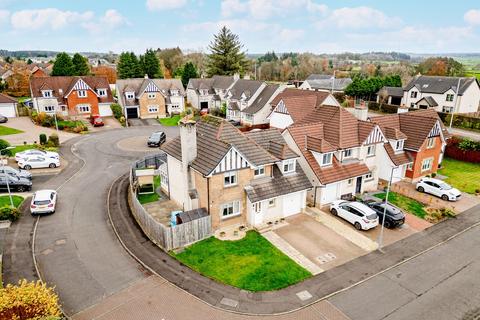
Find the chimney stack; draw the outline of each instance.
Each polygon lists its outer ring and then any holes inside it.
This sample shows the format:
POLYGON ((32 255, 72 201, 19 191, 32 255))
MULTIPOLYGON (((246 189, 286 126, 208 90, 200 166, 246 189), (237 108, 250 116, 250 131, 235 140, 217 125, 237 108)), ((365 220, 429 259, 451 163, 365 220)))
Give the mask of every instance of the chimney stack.
POLYGON ((194 189, 193 182, 192 183, 191 173, 189 169, 190 164, 194 161, 197 156, 197 146, 196 123, 191 116, 187 115, 179 121, 180 136, 181 142, 182 171, 182 176, 184 192, 184 210, 193 210, 193 205, 190 190, 194 189))

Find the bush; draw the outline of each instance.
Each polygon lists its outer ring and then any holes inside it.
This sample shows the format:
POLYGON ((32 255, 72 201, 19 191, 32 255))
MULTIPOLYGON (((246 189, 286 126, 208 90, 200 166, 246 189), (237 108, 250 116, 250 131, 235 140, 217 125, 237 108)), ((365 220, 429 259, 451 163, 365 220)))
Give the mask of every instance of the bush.
POLYGON ((58 124, 58 129, 60 130, 64 130, 64 128, 65 128, 63 124, 58 124))
POLYGON ((50 135, 48 141, 49 146, 54 147, 59 147, 60 143, 59 142, 59 136, 55 133, 54 133, 50 135))
POLYGON ((0 319, 12 319, 16 320, 37 319, 51 319, 60 318, 62 314, 59 307, 59 298, 52 288, 46 286, 46 284, 40 281, 34 282, 28 282, 24 279, 16 286, 9 284, 4 288, 0 289, 0 319))
MULTIPOLYGON (((17 208, 13 208, 8 206, 6 207, 4 207, 0 208, 0 220, 9 220, 13 222, 16 221, 20 217, 21 213, 17 208)), ((0 318, 1 320, 1 316, 0 318)))
POLYGON ((45 145, 47 142, 47 138, 46 134, 43 133, 39 135, 39 141, 41 145, 45 145))
POLYGON ((464 151, 480 151, 480 142, 477 142, 467 138, 465 138, 458 144, 458 148, 464 151))
POLYGON ((123 116, 122 107, 118 104, 115 103, 111 105, 111 109, 113 114, 116 119, 118 119, 123 116))
MULTIPOLYGON (((7 149, 5 148, 10 147, 10 143, 8 141, 1 139, 0 140, 0 150, 7 149)), ((11 156, 11 150, 5 150, 7 151, 2 151, 1 154, 2 156, 6 155, 7 156, 11 156)))
POLYGON ((425 220, 434 223, 441 221, 447 218, 452 218, 456 217, 454 211, 448 208, 439 208, 441 209, 433 208, 427 208, 426 211, 427 211, 427 215, 425 216, 425 220))

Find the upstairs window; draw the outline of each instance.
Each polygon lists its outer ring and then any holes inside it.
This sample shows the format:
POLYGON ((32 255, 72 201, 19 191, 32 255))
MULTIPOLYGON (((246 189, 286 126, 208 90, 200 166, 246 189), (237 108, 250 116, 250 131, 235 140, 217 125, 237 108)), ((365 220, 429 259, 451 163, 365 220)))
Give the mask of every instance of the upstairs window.
POLYGON ((290 159, 288 160, 284 160, 283 163, 283 173, 290 173, 295 171, 295 167, 296 161, 295 159, 290 159))
POLYGON ((175 89, 171 89, 173 90, 170 90, 170 94, 173 96, 178 96, 179 94, 179 90, 175 89))
POLYGON ((395 143, 395 149, 396 151, 400 151, 403 150, 404 142, 404 140, 397 140, 395 143))
POLYGON ((343 156, 344 158, 348 158, 352 157, 352 149, 345 149, 347 150, 343 150, 343 156))
POLYGON ((427 141, 427 149, 429 149, 434 148, 435 144, 435 139, 433 136, 431 139, 430 137, 427 141))
POLYGON ((369 145, 367 148, 367 156, 373 156, 375 155, 375 151, 376 151, 375 145, 369 145))
POLYGON ((224 175, 224 186, 227 187, 233 186, 237 184, 237 172, 235 171, 229 171, 231 172, 226 172, 224 175))
POLYGON ((133 100, 135 98, 135 94, 132 92, 127 92, 125 93, 126 99, 131 100, 133 100))
POLYGON ((77 93, 78 97, 83 98, 87 97, 87 93, 86 90, 78 90, 77 93))
POLYGON ((42 96, 46 98, 48 98, 52 97, 52 91, 50 90, 46 90, 42 91, 42 96))
POLYGON ((332 164, 332 153, 327 153, 322 155, 322 164, 320 165, 324 166, 332 164))
POLYGON ((264 176, 265 174, 265 167, 263 166, 261 166, 257 168, 254 171, 254 176, 257 177, 264 176))
POLYGON ((418 92, 416 91, 412 91, 410 97, 413 98, 417 98, 417 96, 418 92))
POLYGON ((446 97, 446 101, 451 102, 453 102, 454 98, 454 94, 447 94, 446 97))
POLYGON ((98 96, 103 97, 107 96, 107 90, 105 89, 97 89, 97 92, 98 96))
POLYGON ((155 99, 156 98, 156 94, 154 93, 148 93, 148 99, 155 99))

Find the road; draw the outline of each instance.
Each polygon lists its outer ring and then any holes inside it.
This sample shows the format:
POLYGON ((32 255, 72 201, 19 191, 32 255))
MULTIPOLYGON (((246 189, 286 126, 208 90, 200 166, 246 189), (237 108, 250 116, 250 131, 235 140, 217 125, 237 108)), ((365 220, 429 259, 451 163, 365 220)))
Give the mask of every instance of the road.
MULTIPOLYGON (((134 151, 125 150, 121 141, 137 136, 142 139, 152 131, 161 128, 157 127, 137 127, 101 132, 69 141, 62 149, 63 156, 70 162, 69 167, 54 177, 40 182, 38 186, 59 189, 59 207, 54 215, 42 217, 39 221, 35 239, 36 257, 42 277, 51 285, 55 285, 66 313, 80 319, 250 319, 254 317, 229 313, 209 306, 160 277, 151 274, 132 258, 119 243, 109 223, 106 213, 106 194, 113 180, 126 173, 132 161, 147 153, 135 147, 134 151), (75 154, 69 152, 71 144, 75 154)), ((359 285, 295 312, 273 317, 266 316, 254 318, 293 319, 360 319, 462 319, 463 314, 480 306, 480 255, 478 234, 480 230, 477 226, 421 255, 386 272, 373 276, 359 285)), ((36 277, 28 252, 35 220, 26 214, 9 232, 7 252, 10 274, 5 275, 9 282, 15 282, 21 276, 36 277)), ((328 270, 328 277, 341 279, 343 274, 355 272, 358 267, 368 269, 368 263, 378 263, 368 255, 358 261, 339 269, 328 270)), ((462 225, 472 225, 480 220, 480 208, 476 207, 466 214, 462 225)), ((439 242, 439 233, 433 233, 428 240, 433 244, 439 242)), ((169 138, 176 134, 175 128, 166 128, 169 138)), ((407 253, 397 244, 396 254, 401 256, 407 253)), ((453 229, 454 221, 445 227, 453 229)), ((412 240, 404 246, 416 244, 412 240)), ((164 262, 156 260, 159 265, 164 262)))

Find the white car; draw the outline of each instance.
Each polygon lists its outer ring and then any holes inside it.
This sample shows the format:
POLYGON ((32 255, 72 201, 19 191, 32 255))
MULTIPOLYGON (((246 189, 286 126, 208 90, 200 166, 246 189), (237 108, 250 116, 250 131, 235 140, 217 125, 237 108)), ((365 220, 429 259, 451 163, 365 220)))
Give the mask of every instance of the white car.
POLYGON ((57 158, 47 158, 40 156, 34 156, 22 159, 18 162, 18 166, 22 169, 29 170, 33 168, 55 168, 59 166, 60 166, 60 160, 57 158))
POLYGON ((15 160, 18 162, 23 159, 28 158, 34 156, 40 156, 46 158, 59 159, 59 154, 56 152, 46 151, 34 149, 29 149, 15 154, 15 160))
POLYGON ((379 221, 378 216, 374 210, 363 204, 359 202, 348 201, 342 200, 338 200, 333 202, 330 206, 330 211, 333 215, 337 216, 337 215, 352 224, 358 230, 368 230, 374 228, 378 225, 379 221))
POLYGON ((30 211, 32 215, 39 214, 50 213, 54 213, 55 211, 57 196, 57 192, 54 190, 39 190, 34 193, 32 199, 30 207, 30 211))
POLYGON ((417 191, 422 192, 428 193, 439 197, 446 201, 450 200, 451 201, 455 201, 459 200, 461 196, 461 192, 457 189, 452 187, 448 184, 441 180, 432 178, 428 178, 424 177, 416 185, 417 191))

